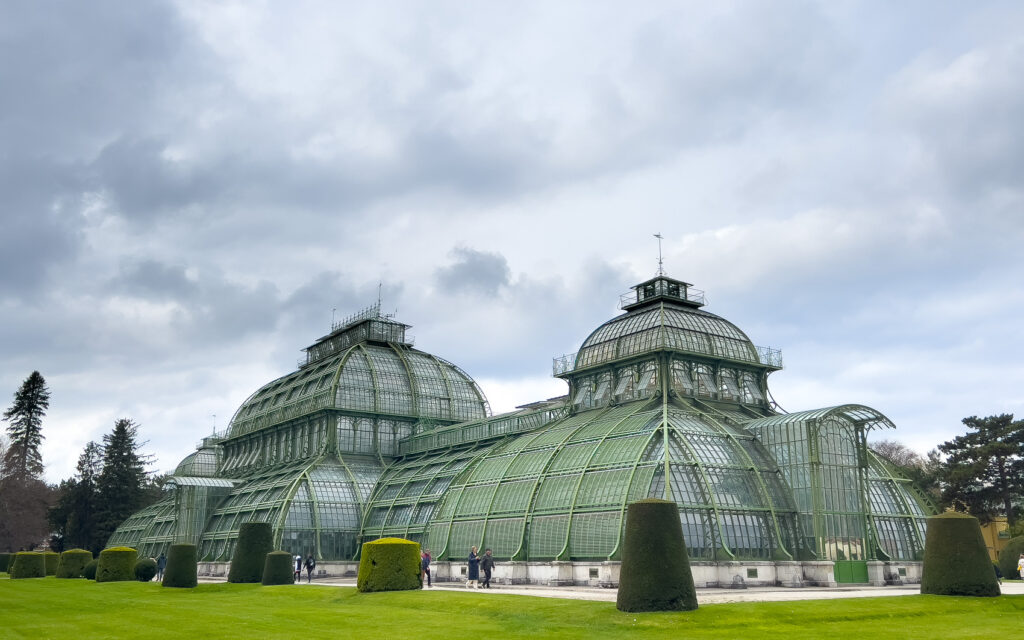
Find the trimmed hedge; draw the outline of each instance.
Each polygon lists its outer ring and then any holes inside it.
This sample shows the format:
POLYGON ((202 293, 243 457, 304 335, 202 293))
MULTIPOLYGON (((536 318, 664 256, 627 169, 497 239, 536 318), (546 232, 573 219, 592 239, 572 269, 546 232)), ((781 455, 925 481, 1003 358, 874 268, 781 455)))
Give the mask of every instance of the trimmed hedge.
POLYGON ((193 588, 197 586, 197 549, 195 544, 171 544, 167 556, 167 564, 165 568, 162 584, 164 587, 187 588, 193 588))
POLYGON ((415 542, 399 538, 384 538, 363 544, 357 578, 357 590, 363 592, 392 591, 418 589, 422 588, 422 581, 420 569, 420 546, 415 542))
POLYGON ((60 554, 52 551, 46 551, 44 554, 45 570, 47 576, 55 575, 59 564, 60 554))
POLYGON ((290 552, 282 551, 272 551, 266 555, 262 578, 262 585, 271 585, 292 584, 294 581, 293 557, 290 552))
POLYGON ((10 567, 9 576, 12 579, 41 578, 45 577, 45 561, 44 554, 39 552, 20 552, 14 555, 14 560, 10 567))
POLYGON ((655 499, 644 499, 629 505, 626 519, 619 584, 616 606, 619 610, 629 612, 694 610, 698 608, 695 588, 682 532, 678 507, 674 502, 655 499))
POLYGON ((1000 589, 982 535, 978 520, 970 515, 954 512, 948 512, 928 518, 922 580, 920 592, 924 594, 988 597, 1000 596, 1000 589))
POLYGON ((134 573, 135 579, 141 582, 150 582, 155 576, 157 572, 157 562, 151 558, 142 558, 137 561, 134 567, 134 573))
POLYGON ((0 572, 7 572, 10 564, 10 560, 13 554, 10 553, 0 553, 0 572))
POLYGON ((1024 536, 1018 536, 1009 540, 1006 547, 998 554, 998 565, 1004 579, 1015 579, 1021 577, 1018 570, 1018 561, 1021 554, 1024 553, 1024 536))
POLYGON ((250 522, 241 524, 237 545, 229 568, 228 583, 261 583, 266 555, 273 550, 273 537, 271 524, 263 522, 250 522))
POLYGON ((101 551, 98 562, 96 574, 96 582, 129 581, 134 579, 134 568, 139 554, 135 549, 126 547, 113 547, 101 551))
POLYGON ((98 564, 98 559, 93 559, 85 565, 82 571, 82 577, 86 579, 96 581, 96 576, 98 564))
POLYGON ((66 579, 79 578, 83 577, 83 569, 93 560, 93 556, 90 551, 79 549, 71 549, 60 554, 60 559, 56 574, 56 578, 66 579))

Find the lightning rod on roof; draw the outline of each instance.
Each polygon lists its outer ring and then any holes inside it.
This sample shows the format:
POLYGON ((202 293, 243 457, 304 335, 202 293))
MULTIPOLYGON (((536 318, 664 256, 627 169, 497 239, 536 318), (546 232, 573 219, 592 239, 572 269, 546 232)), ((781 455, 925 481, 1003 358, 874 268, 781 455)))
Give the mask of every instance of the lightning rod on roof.
POLYGON ((662 242, 663 238, 662 234, 659 232, 653 235, 658 239, 658 248, 659 252, 658 259, 658 267, 657 276, 663 276, 665 275, 663 267, 662 250, 662 242))

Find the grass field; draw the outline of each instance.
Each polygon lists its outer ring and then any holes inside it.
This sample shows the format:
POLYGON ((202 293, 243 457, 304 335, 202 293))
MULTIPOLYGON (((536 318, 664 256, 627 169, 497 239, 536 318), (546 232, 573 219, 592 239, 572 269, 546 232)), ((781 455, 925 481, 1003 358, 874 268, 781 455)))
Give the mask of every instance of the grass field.
POLYGON ((618 613, 613 604, 472 592, 424 591, 360 594, 352 588, 305 586, 263 587, 259 585, 205 584, 193 589, 162 588, 159 584, 131 582, 97 584, 91 581, 46 579, 12 580, 0 576, 0 638, 246 638, 446 638, 680 638, 966 638, 1017 637, 1024 619, 1024 596, 1004 596, 997 598, 961 598, 921 596, 814 601, 706 605, 694 612, 633 614, 618 613))

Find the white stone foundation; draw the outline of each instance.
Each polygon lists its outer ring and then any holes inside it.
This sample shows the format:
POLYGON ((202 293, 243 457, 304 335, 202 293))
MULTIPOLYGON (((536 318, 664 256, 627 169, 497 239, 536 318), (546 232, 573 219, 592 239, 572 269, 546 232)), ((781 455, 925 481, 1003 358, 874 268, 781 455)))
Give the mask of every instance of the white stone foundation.
MULTIPOLYGON (((832 561, 753 561, 701 562, 690 562, 696 588, 794 587, 836 587, 832 561)), ((518 562, 498 561, 492 574, 493 584, 531 584, 547 586, 582 586, 618 588, 621 562, 518 562)), ((883 561, 869 561, 868 566, 869 585, 877 586, 921 583, 921 562, 883 561)), ((467 563, 463 561, 445 562, 436 561, 431 564, 432 580, 436 582, 464 582, 468 571, 467 563)), ((322 562, 317 565, 314 578, 355 578, 358 571, 358 562, 322 562)), ((226 577, 231 563, 224 562, 199 562, 198 575, 210 577, 226 577)))

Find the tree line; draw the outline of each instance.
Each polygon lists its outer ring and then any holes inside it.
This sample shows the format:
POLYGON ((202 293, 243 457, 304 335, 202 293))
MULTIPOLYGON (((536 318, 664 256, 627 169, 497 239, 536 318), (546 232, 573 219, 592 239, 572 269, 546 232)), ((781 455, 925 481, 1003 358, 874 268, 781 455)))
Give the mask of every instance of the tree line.
POLYGON ((0 551, 30 550, 45 545, 57 551, 77 547, 98 553, 116 528, 132 513, 158 500, 162 493, 163 477, 153 477, 144 470, 150 458, 140 452, 145 443, 138 440, 139 425, 129 418, 116 419, 110 433, 103 436, 102 444, 92 441, 87 444, 79 458, 75 474, 56 485, 49 485, 43 479, 44 465, 40 450, 43 439, 43 419, 49 407, 50 393, 43 375, 34 370, 15 393, 11 406, 3 412, 7 437, 0 436, 0 514, 0 551))
POLYGON ((971 416, 962 420, 967 432, 939 445, 923 457, 897 441, 881 441, 870 445, 874 451, 898 467, 921 488, 930 494, 941 508, 967 512, 977 517, 984 523, 1001 516, 1006 517, 1013 535, 1024 535, 1024 420, 1015 420, 1011 413, 983 417, 971 416))

